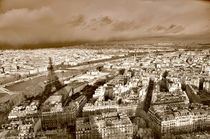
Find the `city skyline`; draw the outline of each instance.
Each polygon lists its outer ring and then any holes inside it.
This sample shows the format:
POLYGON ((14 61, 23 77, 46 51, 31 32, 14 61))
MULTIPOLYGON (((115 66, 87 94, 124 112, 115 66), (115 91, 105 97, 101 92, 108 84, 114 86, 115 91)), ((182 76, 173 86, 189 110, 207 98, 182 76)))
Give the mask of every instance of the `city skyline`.
POLYGON ((0 0, 0 139, 130 139, 210 139, 210 0, 204 0, 74 0, 0 0))

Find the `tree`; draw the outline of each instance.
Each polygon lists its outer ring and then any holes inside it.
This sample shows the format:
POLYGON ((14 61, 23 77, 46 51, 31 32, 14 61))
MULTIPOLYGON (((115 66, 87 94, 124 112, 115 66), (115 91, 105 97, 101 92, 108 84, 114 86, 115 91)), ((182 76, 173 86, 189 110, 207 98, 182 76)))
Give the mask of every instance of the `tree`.
POLYGON ((123 75, 125 73, 125 69, 120 69, 119 72, 120 75, 123 75))
POLYGON ((122 98, 121 98, 120 99, 119 98, 117 102, 119 105, 122 104, 122 98))
POLYGON ((0 72, 5 73, 5 68, 3 67, 1 67, 2 71, 0 72))
POLYGON ((103 69, 103 66, 99 66, 96 68, 100 73, 103 69))
POLYGON ((162 76, 164 78, 166 78, 168 75, 168 71, 165 71, 162 76))

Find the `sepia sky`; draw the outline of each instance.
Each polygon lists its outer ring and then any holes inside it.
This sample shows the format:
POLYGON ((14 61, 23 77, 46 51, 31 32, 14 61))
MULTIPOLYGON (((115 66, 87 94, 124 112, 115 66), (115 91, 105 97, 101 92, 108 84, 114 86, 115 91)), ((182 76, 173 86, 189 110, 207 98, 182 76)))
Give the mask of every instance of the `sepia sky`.
POLYGON ((204 34, 210 34, 210 3, 206 1, 192 0, 0 0, 0 43, 15 45, 47 43, 58 42, 67 42, 84 40, 89 41, 116 39, 127 38, 125 39, 136 38, 143 36, 157 36, 155 35, 167 36, 171 35, 174 36, 204 34))

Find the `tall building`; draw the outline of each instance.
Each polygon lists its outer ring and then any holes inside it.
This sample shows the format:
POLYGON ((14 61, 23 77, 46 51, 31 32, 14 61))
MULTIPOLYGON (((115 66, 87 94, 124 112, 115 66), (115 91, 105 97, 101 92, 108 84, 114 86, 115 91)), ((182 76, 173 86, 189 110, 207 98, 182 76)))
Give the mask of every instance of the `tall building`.
POLYGON ((203 88, 209 93, 210 93, 210 78, 208 79, 206 79, 203 84, 203 88))

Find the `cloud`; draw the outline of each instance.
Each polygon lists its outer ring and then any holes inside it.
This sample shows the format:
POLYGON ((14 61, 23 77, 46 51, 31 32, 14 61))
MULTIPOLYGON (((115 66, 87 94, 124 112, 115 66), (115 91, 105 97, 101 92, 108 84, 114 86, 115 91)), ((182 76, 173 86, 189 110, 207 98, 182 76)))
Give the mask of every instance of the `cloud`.
POLYGON ((210 7, 209 3, 193 0, 177 0, 175 1, 169 0, 92 0, 26 0, 2 0, 1 4, 0 23, 0 42, 13 45, 32 44, 36 44, 46 42, 60 42, 84 40, 88 40, 92 41, 99 40, 108 40, 114 38, 129 38, 142 36, 159 35, 186 35, 197 34, 210 31, 210 7))

